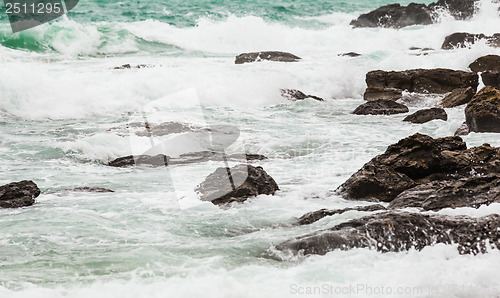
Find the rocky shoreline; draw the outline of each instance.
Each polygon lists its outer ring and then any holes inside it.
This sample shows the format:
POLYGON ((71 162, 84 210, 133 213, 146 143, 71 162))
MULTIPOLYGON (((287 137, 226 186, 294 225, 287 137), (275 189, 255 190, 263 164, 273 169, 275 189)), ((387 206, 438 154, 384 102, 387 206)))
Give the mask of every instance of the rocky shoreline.
MULTIPOLYGON (((295 221, 295 225, 308 225, 349 211, 368 212, 373 214, 277 244, 275 249, 294 255, 324 254, 337 249, 368 248, 384 252, 396 252, 418 249, 440 243, 458 245, 459 254, 477 254, 500 248, 500 218, 498 214, 477 218, 462 216, 448 216, 432 213, 447 208, 476 208, 500 202, 500 148, 485 144, 469 149, 460 136, 434 138, 417 132, 388 147, 384 153, 375 157, 350 177, 336 190, 337 194, 350 201, 377 202, 371 205, 334 210, 323 209, 306 214, 295 221)), ((471 133, 500 133, 500 56, 486 55, 470 63, 470 71, 447 69, 411 69, 403 71, 372 70, 366 74, 366 90, 363 96, 366 102, 351 113, 361 120, 368 115, 389 115, 410 113, 405 103, 410 93, 423 96, 436 95, 442 100, 434 107, 420 110, 404 118, 405 125, 417 125, 433 121, 448 121, 447 108, 463 107, 465 122, 457 131, 456 136, 471 133)), ((267 160, 266 156, 255 154, 226 154, 223 149, 185 153, 175 157, 159 154, 130 155, 111 160, 102 166, 121 168, 138 166, 151 167, 186 166, 210 161, 241 162, 238 166, 218 168, 196 187, 200 200, 225 208, 262 195, 274 196, 280 189, 277 182, 260 166, 252 166, 251 162, 267 160)), ((388 5, 362 15, 350 24, 355 27, 384 27, 399 28, 414 25, 427 25, 436 22, 435 14, 440 10, 446 10, 456 19, 467 19, 474 15, 476 1, 440 0, 433 4, 388 5)), ((0 208, 18 208, 32 206, 41 192, 33 181, 22 181, 0 186, 0 208)), ((151 124, 130 123, 127 128, 139 136, 161 136, 180 133, 198 133, 213 134, 218 128, 204 128, 177 122, 151 124)), ((500 36, 458 32, 447 36, 441 50, 452 50, 485 40, 490 47, 500 47, 500 36)), ((235 61, 237 65, 264 61, 286 63, 300 63, 301 58, 291 53, 271 51, 238 54, 235 61)), ((294 89, 281 88, 281 97, 291 101, 311 99, 322 103, 326 99, 294 89)), ((90 192, 114 192, 110 189, 95 187, 78 187, 69 191, 90 192)), ((149 66, 127 64, 114 69, 141 69, 149 66)), ((340 55, 355 58, 361 55, 352 52, 340 55)))

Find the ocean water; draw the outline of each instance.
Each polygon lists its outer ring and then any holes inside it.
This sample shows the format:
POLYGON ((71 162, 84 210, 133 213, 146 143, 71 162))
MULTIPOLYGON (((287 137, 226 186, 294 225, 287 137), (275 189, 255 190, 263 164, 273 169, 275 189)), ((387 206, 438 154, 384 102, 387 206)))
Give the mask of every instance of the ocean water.
MULTIPOLYGON (((446 35, 456 32, 495 34, 500 26, 499 12, 490 1, 482 0, 479 13, 471 20, 457 21, 443 13, 440 23, 399 29, 352 29, 348 23, 359 15, 393 1, 305 1, 214 1, 82 1, 67 17, 14 35, 2 10, 0 17, 0 184, 27 179, 35 181, 43 192, 33 207, 0 211, 0 297, 244 297, 500 297, 499 250, 476 256, 459 256, 455 246, 438 245, 419 251, 383 254, 365 249, 332 252, 324 256, 290 259, 273 251, 274 244, 367 214, 351 212, 321 220, 310 226, 290 227, 294 218, 322 208, 336 209, 369 203, 346 201, 332 192, 366 162, 402 138, 418 132, 436 137, 451 136, 464 120, 464 107, 447 109, 450 120, 416 125, 401 122, 405 115, 383 116, 355 116, 350 113, 363 102, 365 72, 376 69, 393 70, 442 67, 465 70, 478 56, 500 53, 480 42, 469 49, 439 50, 446 35), (174 121, 202 126, 229 124, 241 129, 241 137, 226 151, 264 154, 270 159, 258 163, 277 181, 281 189, 275 196, 261 196, 225 210, 198 199, 192 189, 223 163, 213 162, 156 169, 118 169, 102 165, 115 158, 147 150, 151 140, 125 128, 126 124, 146 118, 152 123, 174 121), (291 52, 303 58, 300 63, 258 63, 234 65, 234 57, 244 51, 279 50, 291 52), (326 102, 312 101, 290 102, 280 97, 280 88, 293 88, 325 98, 326 102), (98 194, 63 191, 82 186, 111 188, 115 193, 98 194), (125 64, 149 66, 141 69, 116 70, 112 68, 125 64), (338 55, 353 51, 364 55, 355 59, 338 55), (410 46, 436 49, 424 55, 410 46)), ((153 142, 169 144, 163 149, 175 155, 200 149, 188 139, 176 135, 154 138, 153 142)), ((443 214, 481 216, 500 212, 499 203, 478 209, 442 210, 443 214)), ((472 134, 463 138, 471 147, 487 143, 500 147, 499 134, 472 134)), ((440 98, 431 96, 408 103, 411 111, 434 105, 440 98)))

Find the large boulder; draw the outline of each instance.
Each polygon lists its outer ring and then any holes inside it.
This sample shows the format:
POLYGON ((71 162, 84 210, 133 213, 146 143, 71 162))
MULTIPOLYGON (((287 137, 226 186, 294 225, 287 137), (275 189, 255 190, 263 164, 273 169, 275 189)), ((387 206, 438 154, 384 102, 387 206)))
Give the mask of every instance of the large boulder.
POLYGON ((468 66, 474 72, 481 72, 488 71, 499 72, 500 70, 500 56, 496 55, 486 55, 488 56, 483 56, 477 59, 472 63, 468 66))
POLYGON ((456 89, 449 94, 444 97, 441 102, 440 105, 445 108, 450 108, 466 104, 473 98, 476 92, 475 91, 472 87, 467 87, 469 88, 462 88, 456 89))
POLYGON ((254 167, 250 165, 241 164, 231 168, 219 168, 213 173, 208 176, 205 180, 194 190, 199 193, 202 201, 209 201, 216 205, 223 205, 235 202, 243 202, 250 198, 263 194, 268 195, 274 195, 279 188, 274 179, 261 167, 254 167))
POLYGON ((267 61, 286 62, 297 62, 302 59, 297 56, 290 53, 285 52, 271 51, 267 51, 263 52, 259 52, 245 53, 241 54, 236 57, 235 64, 242 64, 246 63, 257 62, 267 60, 267 61))
POLYGON ((466 122, 472 132, 493 132, 500 133, 500 90, 489 86, 487 86, 478 92, 467 106, 465 110, 466 118, 466 122))
POLYGON ((0 208, 16 208, 30 206, 35 203, 35 198, 39 196, 41 192, 37 185, 32 181, 25 181, 11 183, 6 185, 0 186, 0 208))
POLYGON ((495 88, 500 89, 500 72, 484 71, 486 72, 481 73, 481 77, 484 85, 486 86, 490 86, 495 88))
POLYGON ((367 73, 366 77, 366 81, 368 88, 393 88, 418 93, 437 93, 439 94, 451 92, 458 88, 466 88, 470 87, 476 90, 478 85, 479 76, 475 73, 446 69, 413 69, 415 70, 397 71, 386 71, 378 70, 367 73))
POLYGON ((455 217, 439 215, 426 215, 418 213, 412 213, 393 211, 391 212, 384 212, 343 223, 326 230, 320 231, 284 242, 276 246, 278 250, 295 255, 323 255, 334 250, 346 250, 356 248, 367 248, 383 252, 398 252, 412 249, 421 250, 425 247, 437 244, 456 244, 460 254, 474 254, 485 253, 492 249, 500 249, 500 215, 497 214, 479 218, 460 216, 455 217))
POLYGON ((463 32, 458 32, 450 35, 446 37, 443 43, 441 48, 444 50, 452 50, 458 48, 465 48, 481 40, 485 40, 488 45, 492 47, 500 47, 500 34, 495 34, 491 36, 487 36, 483 34, 475 34, 463 32))
POLYGON ((383 27, 400 28, 413 25, 425 25, 434 23, 433 22, 429 8, 424 4, 420 4, 412 3, 407 6, 402 6, 396 3, 384 6, 365 14, 361 15, 357 19, 352 21, 351 25, 355 27, 383 27))
POLYGON ((469 18, 473 16, 476 10, 476 5, 478 2, 478 0, 438 0, 438 1, 429 5, 429 8, 433 10, 439 10, 444 9, 448 11, 453 17, 459 20, 464 20, 469 18))
POLYGON ((425 123, 434 120, 442 120, 446 121, 449 119, 445 110, 441 108, 429 108, 431 109, 426 109, 420 110, 410 115, 403 119, 403 121, 419 124, 425 123))
POLYGON ((361 105, 354 110, 352 114, 361 115, 389 115, 396 114, 405 113, 409 112, 409 108, 404 105, 396 102, 392 100, 384 99, 378 99, 380 100, 370 101, 361 105))

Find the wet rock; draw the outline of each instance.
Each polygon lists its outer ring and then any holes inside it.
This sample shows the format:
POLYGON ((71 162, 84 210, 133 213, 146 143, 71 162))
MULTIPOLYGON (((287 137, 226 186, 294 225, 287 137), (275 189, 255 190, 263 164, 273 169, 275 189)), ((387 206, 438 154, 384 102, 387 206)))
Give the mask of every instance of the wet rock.
POLYGON ((465 136, 469 134, 470 134, 470 130, 466 122, 464 122, 457 130, 454 135, 455 136, 465 136))
POLYGON ((443 99, 440 104, 442 107, 446 108, 450 108, 466 104, 471 101, 476 92, 475 91, 472 87, 467 87, 469 88, 462 88, 456 89, 446 96, 443 99))
POLYGON ((165 122, 156 124, 154 123, 134 122, 126 124, 124 127, 114 127, 108 130, 121 134, 125 135, 132 132, 139 136, 165 136, 165 135, 181 133, 199 131, 203 130, 204 128, 188 124, 178 122, 174 122, 165 122))
POLYGON ((500 56, 496 55, 488 55, 479 58, 469 65, 469 68, 474 72, 481 72, 488 71, 499 72, 500 70, 500 56))
POLYGON ((355 27, 381 27, 400 28, 413 25, 425 25, 433 23, 431 12, 425 4, 420 4, 412 3, 407 6, 402 6, 396 3, 384 6, 360 16, 355 20, 353 20, 350 24, 355 27))
POLYGON ((446 112, 444 109, 440 108, 432 108, 428 109, 420 110, 411 115, 407 116, 403 121, 419 124, 425 123, 434 120, 442 120, 447 121, 448 117, 446 112))
POLYGON ((363 55, 355 52, 349 52, 347 53, 343 53, 338 55, 338 56, 351 57, 358 57, 363 55))
POLYGON ((370 101, 361 105, 354 110, 353 114, 360 115, 387 115, 405 113, 409 112, 409 108, 404 105, 396 102, 392 100, 382 99, 370 101))
POLYGON ((366 81, 368 88, 393 88, 418 93, 438 93, 438 94, 451 92, 458 88, 466 88, 470 87, 476 90, 478 85, 479 76, 475 73, 446 69, 413 69, 415 70, 397 71, 386 71, 378 70, 367 73, 366 77, 366 81))
POLYGON ((370 88, 367 88, 364 94, 364 99, 367 101, 372 101, 381 99, 388 100, 396 101, 402 98, 402 90, 400 89, 392 88, 372 87, 368 87, 370 88))
POLYGON ((138 69, 151 67, 153 67, 148 65, 142 64, 141 64, 133 66, 129 64, 124 64, 124 65, 116 67, 115 67, 112 69, 119 70, 130 69, 134 68, 138 69))
POLYGON ((40 190, 36 184, 32 181, 25 181, 15 182, 6 185, 0 186, 0 208, 17 208, 30 206, 35 203, 35 198, 40 195, 40 190))
POLYGON ((82 192, 97 193, 113 193, 114 191, 110 189, 98 187, 79 187, 75 188, 68 191, 78 192, 82 192))
POLYGON ((412 249, 421 250, 425 247, 437 244, 458 244, 458 250, 460 254, 473 254, 486 253, 489 249, 500 249, 500 215, 494 215, 478 218, 463 216, 454 217, 439 215, 426 215, 422 214, 392 211, 379 213, 337 225, 329 229, 320 231, 291 240, 275 246, 279 250, 296 255, 323 255, 334 250, 346 250, 354 248, 367 248, 383 252, 400 252, 412 249))
POLYGON ((468 104, 465 110, 466 118, 466 122, 471 131, 476 132, 493 132, 500 133, 500 90, 488 86, 480 90, 468 104))
POLYGON ((264 51, 266 52, 261 52, 245 53, 241 54, 236 57, 235 64, 242 64, 246 63, 257 62, 267 60, 267 61, 286 62, 297 62, 302 59, 297 56, 290 53, 285 52, 271 51, 264 51))
POLYGON ((488 45, 492 47, 500 47, 500 34, 495 34, 491 36, 487 36, 483 34, 476 34, 461 32, 457 33, 454 33, 446 37, 441 48, 444 50, 452 50, 458 48, 464 48, 468 47, 473 44, 474 44, 480 40, 485 40, 488 45))
POLYGON ((108 163, 109 166, 116 167, 121 167, 142 166, 148 166, 152 167, 167 166, 170 158, 171 157, 161 154, 155 156, 143 155, 132 155, 118 158, 108 163))
POLYGON ((441 154, 445 151, 457 151, 466 150, 466 144, 458 137, 451 137, 436 139, 418 133, 401 140, 397 143, 388 147, 385 153, 374 158, 353 175, 338 189, 347 199, 356 200, 374 201, 378 200, 387 202, 391 201, 404 191, 420 184, 423 179, 433 174, 443 173, 455 173, 458 168, 457 161, 447 155, 441 154))
POLYGON ((471 207, 478 208, 483 205, 487 205, 500 202, 500 176, 497 172, 492 174, 473 176, 460 179, 442 180, 434 181, 417 186, 403 192, 390 203, 389 208, 399 208, 414 207, 423 209, 436 211, 445 208, 471 207))
POLYGON ((496 72, 486 71, 481 74, 481 76, 482 80, 485 86, 490 86, 495 88, 500 89, 500 72, 496 72))
POLYGON ((454 18, 460 20, 464 20, 472 17, 476 10, 476 5, 478 2, 478 0, 440 0, 436 2, 429 5, 429 9, 431 9, 435 11, 444 9, 450 13, 454 18))
POLYGON ((281 96, 289 100, 294 101, 303 100, 307 98, 310 98, 319 101, 324 101, 324 99, 313 95, 307 95, 304 93, 298 90, 292 89, 281 89, 281 96))
POLYGON ((263 194, 268 195, 274 195, 279 188, 277 184, 271 176, 261 167, 254 167, 250 165, 241 164, 231 168, 218 168, 215 172, 211 174, 194 190, 201 194, 201 200, 206 201, 210 201, 216 205, 223 205, 235 202, 243 202, 250 198, 263 194))
POLYGON ((314 212, 308 213, 301 217, 297 220, 298 225, 306 225, 311 224, 325 217, 330 216, 342 214, 349 211, 370 212, 383 210, 387 210, 384 206, 377 204, 373 205, 359 207, 349 208, 333 210, 323 209, 314 212))

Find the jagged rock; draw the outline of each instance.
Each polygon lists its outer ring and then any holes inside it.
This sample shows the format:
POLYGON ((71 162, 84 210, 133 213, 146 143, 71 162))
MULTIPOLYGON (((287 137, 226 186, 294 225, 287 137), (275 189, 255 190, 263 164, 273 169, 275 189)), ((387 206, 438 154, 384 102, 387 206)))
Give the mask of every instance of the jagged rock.
POLYGON ((500 132, 500 90, 488 86, 480 90, 468 104, 465 110, 466 118, 466 122, 471 131, 476 132, 500 132))
POLYGON ((482 80, 485 86, 490 86, 495 88, 500 89, 500 72, 496 72, 486 71, 481 74, 481 76, 482 80))
POLYGON ((307 98, 310 98, 319 101, 324 101, 324 99, 313 95, 307 95, 304 93, 298 90, 292 89, 281 89, 281 96, 287 99, 292 101, 303 100, 307 98))
MULTIPOLYGON (((397 201, 397 207, 405 206, 407 202, 411 207, 415 199, 403 200, 409 196, 415 196, 420 192, 422 201, 429 196, 422 189, 430 190, 433 186, 435 193, 453 192, 456 206, 476 207, 480 202, 490 202, 497 201, 498 194, 493 189, 492 184, 486 179, 479 178, 500 172, 500 148, 494 148, 487 144, 479 147, 468 149, 460 137, 449 137, 436 139, 420 134, 416 134, 390 146, 385 153, 374 158, 353 175, 338 189, 346 199, 371 201, 376 200, 390 202, 397 201), (447 189, 449 185, 457 186, 462 185, 461 189, 447 189), (477 197, 475 201, 469 198, 473 194, 477 197)), ((439 202, 440 196, 436 195, 432 200, 433 206, 450 207, 455 205, 449 205, 444 194, 443 200, 439 202)))
POLYGON ((359 207, 349 208, 333 210, 323 209, 314 212, 308 213, 298 219, 297 224, 300 225, 306 225, 311 224, 325 217, 330 216, 342 214, 349 211, 371 212, 375 211, 386 210, 384 206, 377 204, 373 205, 359 207))
POLYGON ((367 88, 364 94, 364 99, 367 101, 372 101, 381 99, 388 100, 396 101, 402 98, 402 90, 400 89, 392 88, 370 87, 368 88, 367 88))
POLYGON ((465 136, 469 134, 470 134, 470 130, 466 122, 464 122, 457 130, 454 135, 455 136, 465 136))
POLYGON ((184 165, 212 161, 224 161, 224 159, 231 161, 255 161, 266 160, 267 156, 256 154, 228 154, 224 155, 223 153, 210 151, 201 151, 199 152, 195 152, 183 154, 178 157, 173 158, 162 154, 154 156, 145 155, 121 157, 108 163, 109 166, 118 167, 129 167, 137 165, 160 167, 175 165, 184 165))
POLYGON ((358 57, 363 55, 355 52, 349 52, 347 53, 343 53, 338 55, 338 56, 353 57, 358 57))
POLYGON ((494 215, 478 218, 463 216, 454 217, 439 215, 426 215, 418 213, 412 213, 392 211, 379 213, 337 225, 329 229, 320 231, 291 240, 287 241, 276 246, 278 250, 295 255, 323 255, 334 250, 346 250, 354 248, 367 248, 383 252, 398 252, 412 249, 421 250, 425 247, 437 244, 458 244, 458 250, 460 254, 474 254, 485 253, 490 249, 500 249, 500 215, 494 215))
POLYGON ((236 57, 235 64, 241 64, 255 62, 264 61, 262 60, 281 62, 297 62, 302 59, 297 56, 290 53, 273 51, 268 51, 264 52, 260 52, 246 53, 241 54, 236 57))
POLYGON ((443 99, 440 104, 441 106, 446 108, 450 108, 466 104, 472 100, 472 99, 475 94, 475 90, 471 87, 467 87, 469 88, 462 88, 456 89, 446 96, 443 99))
POLYGON ((392 4, 381 7, 375 10, 360 16, 355 20, 353 20, 350 24, 355 27, 383 27, 400 28, 413 25, 425 25, 433 23, 431 13, 425 4, 420 4, 412 3, 407 6, 402 6, 396 3, 397 4, 392 4))
POLYGON ((271 176, 267 174, 262 167, 254 167, 250 165, 241 164, 231 168, 218 168, 215 172, 211 174, 194 190, 201 194, 201 200, 205 201, 209 201, 216 205, 223 205, 235 202, 244 202, 249 198, 263 194, 268 195, 274 195, 279 188, 277 184, 271 176))
POLYGON ((360 115, 387 115, 405 113, 409 112, 409 108, 404 105, 396 102, 392 100, 382 99, 370 101, 361 105, 354 110, 353 114, 360 115))
POLYGON ((0 208, 17 208, 30 206, 35 203, 35 198, 39 196, 41 192, 37 185, 32 181, 23 180, 19 182, 14 182, 6 185, 0 186, 0 208))
POLYGON ((429 109, 420 110, 411 115, 407 116, 403 121, 419 124, 425 123, 434 120, 442 120, 446 121, 449 119, 445 110, 441 108, 431 108, 429 109))
POLYGON ((483 34, 474 34, 462 32, 454 33, 446 37, 443 43, 441 48, 444 50, 452 50, 458 48, 464 48, 468 47, 473 44, 474 44, 480 40, 485 40, 488 45, 492 47, 500 47, 500 34, 495 34, 491 36, 487 36, 483 34))
POLYGON ((460 20, 464 20, 472 17, 476 10, 476 5, 478 2, 478 0, 440 0, 436 2, 429 5, 429 9, 435 10, 444 9, 448 11, 454 18, 460 20))
POLYGON ((499 72, 500 70, 500 56, 496 55, 488 55, 479 58, 469 65, 469 68, 474 72, 481 72, 488 71, 499 72))
POLYGON ((389 208, 397 208, 416 207, 425 210, 440 210, 444 208, 448 208, 469 207, 478 208, 483 205, 487 205, 500 202, 500 175, 497 173, 481 176, 475 176, 459 179, 433 181, 425 184, 419 185, 403 192, 390 203, 389 208))
POLYGON ((418 93, 447 93, 459 88, 466 88, 471 87, 476 91, 478 84, 479 76, 475 73, 446 69, 414 69, 416 70, 396 71, 386 71, 378 70, 367 73, 366 77, 366 81, 368 88, 393 88, 418 93))

